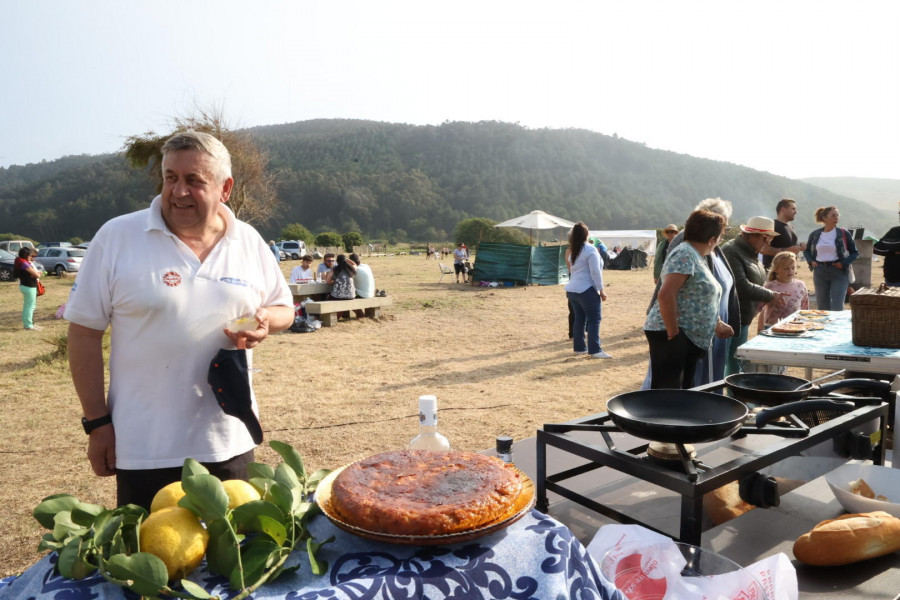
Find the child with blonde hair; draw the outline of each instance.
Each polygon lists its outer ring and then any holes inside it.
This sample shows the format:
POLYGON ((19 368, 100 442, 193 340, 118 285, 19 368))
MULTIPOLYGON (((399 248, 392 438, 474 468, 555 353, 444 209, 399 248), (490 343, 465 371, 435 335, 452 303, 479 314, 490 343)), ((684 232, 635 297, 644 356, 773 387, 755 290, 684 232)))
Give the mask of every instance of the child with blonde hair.
POLYGON ((773 259, 764 287, 773 291, 782 293, 785 301, 783 307, 776 307, 771 303, 763 305, 758 324, 758 331, 765 329, 799 310, 809 309, 809 297, 807 288, 802 280, 796 278, 797 265, 798 263, 796 254, 789 252, 779 252, 773 259))

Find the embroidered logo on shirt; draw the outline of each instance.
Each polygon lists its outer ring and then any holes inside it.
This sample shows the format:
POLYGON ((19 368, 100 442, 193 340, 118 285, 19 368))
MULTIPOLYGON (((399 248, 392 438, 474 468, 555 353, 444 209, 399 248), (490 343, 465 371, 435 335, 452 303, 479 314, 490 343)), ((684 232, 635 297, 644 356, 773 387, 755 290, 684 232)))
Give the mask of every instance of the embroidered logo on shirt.
POLYGON ((182 280, 180 274, 176 272, 170 271, 165 273, 162 277, 162 281, 168 286, 173 287, 180 285, 182 280))
POLYGON ((245 287, 249 287, 249 284, 241 279, 228 277, 221 277, 220 281, 225 283, 237 285, 245 287))

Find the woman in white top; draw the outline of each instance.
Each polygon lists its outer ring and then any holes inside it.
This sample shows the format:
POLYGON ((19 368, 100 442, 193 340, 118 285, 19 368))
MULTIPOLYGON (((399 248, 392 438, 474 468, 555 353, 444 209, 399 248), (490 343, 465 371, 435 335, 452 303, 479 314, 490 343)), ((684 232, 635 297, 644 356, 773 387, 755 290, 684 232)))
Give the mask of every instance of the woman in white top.
POLYGON ((607 300, 602 277, 603 262, 596 248, 587 242, 589 231, 584 222, 578 222, 573 228, 569 236, 570 244, 570 281, 565 287, 567 297, 571 302, 574 311, 573 338, 573 349, 576 354, 588 354, 593 358, 608 359, 612 357, 602 350, 599 334, 599 327, 601 318, 601 301, 607 300), (587 343, 584 341, 587 334, 587 343))
POLYGON ((804 256, 813 272, 813 278, 817 308, 821 310, 838 311, 844 310, 844 303, 849 283, 849 269, 858 256, 858 251, 851 233, 837 226, 840 215, 836 206, 818 208, 815 214, 816 222, 822 223, 823 227, 814 231, 810 234, 804 256))

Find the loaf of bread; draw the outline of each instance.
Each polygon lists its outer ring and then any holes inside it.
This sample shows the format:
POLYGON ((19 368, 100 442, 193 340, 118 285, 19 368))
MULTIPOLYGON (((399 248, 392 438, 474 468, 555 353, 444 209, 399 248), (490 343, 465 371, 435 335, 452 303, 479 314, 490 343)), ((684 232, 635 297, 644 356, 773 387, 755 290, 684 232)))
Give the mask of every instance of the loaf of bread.
POLYGON ((741 499, 739 493, 739 483, 734 481, 708 493, 704 496, 703 501, 704 509, 714 524, 719 525, 745 513, 755 507, 741 499))
POLYGON ((878 557, 900 550, 900 520, 883 511, 870 512, 872 513, 849 514, 819 523, 809 532, 799 537, 795 542, 793 548, 794 556, 803 563, 815 566, 838 566, 878 557))

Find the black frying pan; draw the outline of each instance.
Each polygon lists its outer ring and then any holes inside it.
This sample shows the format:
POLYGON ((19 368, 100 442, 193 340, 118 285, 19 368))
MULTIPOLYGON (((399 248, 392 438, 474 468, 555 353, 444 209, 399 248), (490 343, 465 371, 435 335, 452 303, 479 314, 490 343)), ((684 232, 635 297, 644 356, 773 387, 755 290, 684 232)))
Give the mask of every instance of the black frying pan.
MULTIPOLYGON (((749 411, 743 402, 727 396, 706 392, 676 389, 633 391, 613 397, 607 403, 607 411, 614 424, 623 431, 637 437, 652 441, 687 444, 715 441, 732 435, 740 429, 747 418, 749 411)), ((811 399, 786 404, 766 409, 756 415, 756 426, 761 427, 773 419, 790 414, 823 410, 848 412, 856 407, 854 402, 825 399, 811 399)))
POLYGON ((807 380, 793 376, 761 373, 740 373, 727 376, 724 381, 734 397, 742 401, 765 405, 773 405, 802 400, 812 394, 818 396, 825 395, 840 390, 858 390, 885 398, 890 392, 890 382, 867 379, 848 379, 835 381, 816 386, 807 380))
POLYGON ((665 389, 661 390, 646 390, 626 393, 610 398, 606 407, 611 419, 622 431, 647 440, 672 443, 699 443, 713 441, 724 438, 736 432, 743 424, 748 414, 748 409, 742 402, 723 395, 690 390, 665 389))

